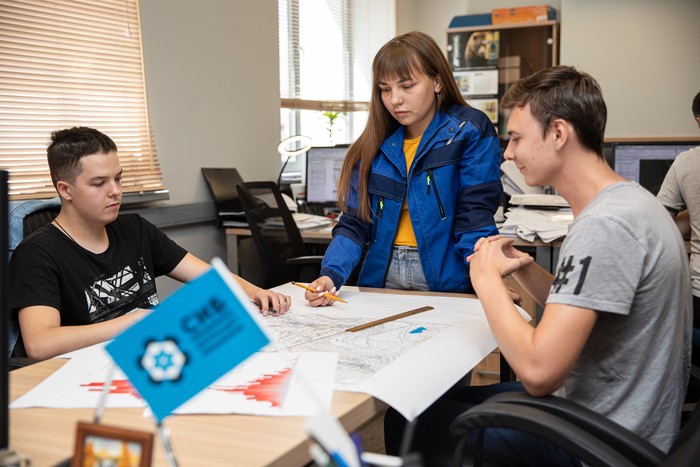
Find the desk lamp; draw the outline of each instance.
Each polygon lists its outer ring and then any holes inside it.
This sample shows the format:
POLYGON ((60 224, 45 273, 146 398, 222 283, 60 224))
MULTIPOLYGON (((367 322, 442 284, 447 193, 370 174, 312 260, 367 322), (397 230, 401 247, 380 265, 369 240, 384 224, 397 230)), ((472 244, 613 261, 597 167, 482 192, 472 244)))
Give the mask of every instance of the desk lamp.
POLYGON ((302 135, 294 135, 296 136, 291 136, 284 139, 278 144, 277 149, 278 153, 286 159, 280 171, 277 182, 280 187, 282 175, 290 158, 307 152, 312 147, 312 141, 310 137, 302 135), (297 145, 295 150, 293 145, 297 145))

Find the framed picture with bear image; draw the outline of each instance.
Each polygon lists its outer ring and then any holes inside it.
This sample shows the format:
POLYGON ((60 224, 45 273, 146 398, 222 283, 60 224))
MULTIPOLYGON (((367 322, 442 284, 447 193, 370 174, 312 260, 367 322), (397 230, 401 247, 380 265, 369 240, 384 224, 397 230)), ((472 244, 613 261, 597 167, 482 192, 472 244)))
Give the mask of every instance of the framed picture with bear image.
POLYGON ((454 70, 469 68, 493 67, 498 65, 499 53, 499 44, 500 32, 491 30, 489 31, 471 31, 448 33, 448 42, 447 49, 448 61, 454 70))
POLYGON ((150 467, 152 460, 153 437, 152 433, 124 428, 92 423, 78 422, 76 433, 75 446, 71 467, 95 467, 104 465, 144 467, 150 467))

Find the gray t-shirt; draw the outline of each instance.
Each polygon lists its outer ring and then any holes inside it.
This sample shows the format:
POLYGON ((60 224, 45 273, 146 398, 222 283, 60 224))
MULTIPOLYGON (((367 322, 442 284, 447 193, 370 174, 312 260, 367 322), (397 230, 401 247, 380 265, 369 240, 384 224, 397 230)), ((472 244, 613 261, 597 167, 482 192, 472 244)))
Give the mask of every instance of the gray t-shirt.
POLYGON ((687 257, 684 244, 677 228, 664 208, 649 192, 633 182, 621 182, 607 187, 574 220, 560 252, 559 264, 547 303, 558 303, 596 310, 599 316, 581 354, 564 383, 565 397, 584 405, 637 433, 662 450, 667 451, 677 433, 688 375, 690 354, 691 300, 687 257))
POLYGON ((657 196, 665 207, 678 211, 688 209, 691 227, 691 238, 690 242, 691 258, 691 263, 690 267, 693 296, 700 297, 700 147, 696 147, 678 155, 671 166, 657 196))

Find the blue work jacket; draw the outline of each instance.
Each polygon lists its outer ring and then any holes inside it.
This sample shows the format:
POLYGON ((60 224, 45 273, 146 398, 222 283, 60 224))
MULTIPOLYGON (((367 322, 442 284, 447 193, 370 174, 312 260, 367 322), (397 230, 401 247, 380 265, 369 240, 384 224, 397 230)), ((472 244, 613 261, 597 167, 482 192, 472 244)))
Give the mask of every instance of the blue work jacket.
POLYGON ((467 257, 480 237, 497 234, 493 216, 501 201, 502 190, 500 165, 502 161, 498 137, 493 124, 484 113, 471 107, 455 106, 446 113, 438 111, 421 138, 412 166, 408 172, 403 148, 404 132, 403 126, 383 142, 371 165, 368 187, 371 210, 371 222, 362 221, 357 215, 359 171, 357 165, 353 171, 350 190, 345 200, 348 208, 333 230, 333 238, 324 256, 321 275, 329 276, 337 288, 344 284, 362 257, 363 249, 367 246, 366 256, 358 280, 358 286, 383 287, 391 259, 391 251, 403 205, 406 199, 424 274, 431 291, 471 291, 467 257))

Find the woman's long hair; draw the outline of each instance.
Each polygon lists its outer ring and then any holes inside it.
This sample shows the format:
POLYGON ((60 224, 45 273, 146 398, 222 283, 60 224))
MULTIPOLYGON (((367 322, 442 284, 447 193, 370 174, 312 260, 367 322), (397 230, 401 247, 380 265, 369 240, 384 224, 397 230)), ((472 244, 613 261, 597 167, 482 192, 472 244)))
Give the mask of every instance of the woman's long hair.
POLYGON ((465 106, 467 105, 458 88, 447 60, 435 41, 429 36, 423 33, 414 31, 393 38, 380 49, 374 58, 372 66, 373 83, 367 125, 357 140, 350 147, 344 159, 338 187, 338 204, 343 211, 347 210, 345 199, 349 193, 353 168, 359 164, 358 214, 361 219, 367 222, 371 221, 371 210, 368 193, 368 180, 371 164, 383 141, 396 131, 400 125, 383 104, 379 83, 400 79, 407 79, 422 74, 439 81, 442 85, 437 102, 437 110, 444 111, 456 104, 465 106))

